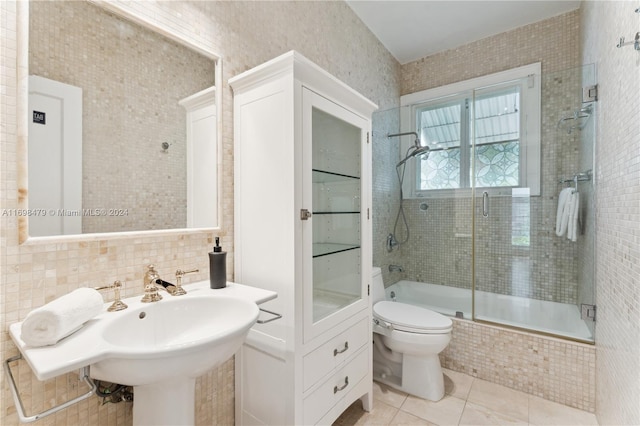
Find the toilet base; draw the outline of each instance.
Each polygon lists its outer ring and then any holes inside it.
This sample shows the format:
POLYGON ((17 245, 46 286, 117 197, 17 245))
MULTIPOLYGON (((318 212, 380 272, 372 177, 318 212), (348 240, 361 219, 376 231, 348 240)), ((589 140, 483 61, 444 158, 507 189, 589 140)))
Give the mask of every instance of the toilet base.
POLYGON ((403 371, 402 386, 406 392, 424 399, 435 401, 439 401, 444 395, 444 379, 438 355, 422 356, 418 357, 404 354, 403 359, 403 371))
POLYGON ((445 394, 444 379, 438 355, 416 357, 409 355, 403 355, 402 366, 384 359, 380 359, 380 354, 374 351, 373 376, 374 380, 399 390, 430 401, 439 401, 445 394))

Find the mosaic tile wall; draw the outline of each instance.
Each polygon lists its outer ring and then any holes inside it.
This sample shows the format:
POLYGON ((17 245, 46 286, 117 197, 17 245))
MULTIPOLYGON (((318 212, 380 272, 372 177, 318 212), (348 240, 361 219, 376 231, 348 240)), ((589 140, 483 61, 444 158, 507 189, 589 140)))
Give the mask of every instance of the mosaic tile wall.
MULTIPOLYGON (((578 172, 579 131, 568 134, 557 126, 558 120, 580 107, 581 68, 579 68, 579 10, 569 13, 425 58, 403 66, 403 94, 418 91, 539 61, 542 65, 542 196, 530 197, 531 244, 529 248, 512 247, 511 239, 512 201, 511 197, 491 197, 491 214, 488 219, 476 215, 476 286, 480 290, 565 303, 577 303, 578 285, 578 246, 587 240, 581 236, 577 244, 555 235, 555 221, 559 189, 558 179, 578 172)), ((460 198, 405 200, 405 210, 412 236, 399 251, 406 277, 412 280, 470 288, 471 284, 472 221, 470 199, 460 198), (427 211, 419 208, 424 202, 428 205, 427 211)), ((392 223, 374 231, 376 241, 383 239, 392 223)), ((374 259, 381 265, 392 263, 383 253, 374 259)), ((481 207, 481 198, 477 198, 475 205, 477 213, 481 207)), ((593 227, 584 231, 593 234, 593 227)))
MULTIPOLYGON (((77 2, 32 2, 30 6, 29 73, 83 88, 83 205, 83 209, 126 209, 126 216, 84 216, 82 223, 82 233, 186 228, 186 110, 177 102, 214 85, 214 62, 190 49, 88 3, 77 2), (165 152, 161 147, 163 141, 172 144, 165 152)), ((49 206, 29 206, 35 208, 49 206)))
POLYGON ((439 355, 443 367, 496 383, 524 392, 579 409, 594 412, 596 408, 595 399, 596 388, 595 381, 596 349, 591 345, 570 342, 467 321, 453 318, 452 343, 439 355))
MULTIPOLYGON (((342 3, 286 2, 113 2, 120 7, 223 56, 223 178, 222 193, 223 201, 221 243, 229 253, 227 269, 230 278, 233 274, 233 139, 232 93, 226 82, 229 78, 291 49, 295 49, 377 103, 384 109, 396 106, 399 98, 399 65, 359 20, 347 5, 342 3)), ((30 310, 78 287, 100 285, 119 279, 126 282, 125 297, 142 294, 143 265, 154 262, 162 275, 172 274, 178 268, 200 268, 201 273, 184 279, 188 282, 206 279, 208 272, 208 253, 214 236, 211 232, 166 232, 153 235, 135 233, 105 237, 63 238, 18 244, 18 224, 14 217, 0 216, 1 270, 0 278, 1 360, 16 355, 16 350, 7 333, 8 325, 23 319, 30 310)), ((0 209, 18 208, 18 197, 25 192, 17 186, 17 176, 24 153, 17 150, 17 141, 24 136, 17 133, 17 120, 25 117, 18 100, 22 93, 17 83, 16 60, 25 39, 17 24, 17 1, 0 1, 1 60, 0 197, 0 209)), ((196 386, 196 423, 203 425, 234 423, 234 364, 232 360, 198 379, 196 386)), ((52 425, 91 424, 115 425, 131 424, 131 408, 129 404, 103 405, 97 397, 85 401, 39 422, 52 425)), ((47 408, 81 390, 76 376, 70 375, 40 384, 22 364, 15 367, 29 414, 40 408, 47 408)), ((17 425, 18 421, 4 375, 1 371, 0 425, 17 425)), ((112 300, 111 294, 105 294, 105 300, 112 300)))
POLYGON ((616 48, 619 38, 624 35, 629 41, 640 28, 640 14, 633 11, 640 6, 639 1, 586 2, 582 3, 582 62, 595 63, 599 88, 595 182, 597 186, 596 214, 598 254, 596 261, 597 340, 596 344, 597 414, 600 424, 640 424, 640 260, 640 121, 640 54, 631 47, 616 48))

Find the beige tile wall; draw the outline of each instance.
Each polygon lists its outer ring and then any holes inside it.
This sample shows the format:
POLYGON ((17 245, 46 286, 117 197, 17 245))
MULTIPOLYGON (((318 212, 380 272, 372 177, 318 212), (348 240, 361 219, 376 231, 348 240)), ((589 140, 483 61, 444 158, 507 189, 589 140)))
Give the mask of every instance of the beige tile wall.
POLYGON ((595 348, 591 345, 542 336, 463 320, 454 319, 451 344, 440 354, 441 363, 443 367, 496 383, 549 400, 590 412, 595 412, 595 367, 596 357, 595 348))
POLYGON ((640 424, 640 267, 640 104, 640 54, 631 47, 615 48, 621 35, 630 40, 640 29, 640 14, 633 11, 640 6, 640 2, 635 1, 583 2, 582 7, 582 61, 595 63, 599 88, 596 158, 596 215, 598 252, 596 270, 596 301, 598 307, 596 329, 597 413, 600 424, 640 424))
MULTIPOLYGON (((406 94, 537 62, 542 63, 541 195, 530 198, 531 246, 525 250, 512 250, 510 227, 503 225, 511 221, 512 203, 508 197, 492 198, 490 218, 476 221, 476 283, 479 290, 564 303, 577 303, 578 284, 577 247, 591 241, 580 236, 577 244, 556 236, 554 232, 559 178, 578 173, 579 131, 569 134, 557 129, 558 120, 580 107, 579 10, 561 15, 421 59, 403 66, 402 93, 406 94)), ((471 235, 471 207, 466 199, 440 199, 406 200, 406 214, 410 223, 411 239, 399 250, 409 279, 439 284, 471 288, 471 239, 459 235, 471 235), (426 212, 417 207, 424 201, 430 206, 426 212)), ((480 202, 476 202, 476 209, 480 209, 480 202)))
MULTIPOLYGON (((229 251, 228 270, 231 278, 233 272, 233 137, 232 94, 226 82, 229 78, 291 49, 297 50, 384 108, 397 105, 399 94, 399 65, 344 3, 285 2, 207 2, 160 1, 156 2, 117 2, 122 9, 132 11, 157 25, 180 34, 193 42, 219 53, 223 58, 223 179, 222 244, 229 251)), ((19 245, 17 223, 14 217, 0 216, 1 269, 0 300, 2 360, 17 353, 7 334, 8 325, 24 318, 30 310, 77 287, 99 285, 118 279, 126 281, 126 296, 141 294, 143 266, 151 261, 157 264, 161 274, 168 275, 180 267, 199 267, 202 272, 188 281, 207 279, 207 253, 212 245, 213 233, 167 233, 155 235, 132 234, 128 236, 79 240, 75 238, 52 241, 31 241, 19 245)), ((1 62, 0 197, 0 209, 17 209, 20 192, 17 186, 18 161, 16 120, 24 116, 17 108, 16 60, 18 53, 18 40, 15 1, 4 1, 0 3, 1 35, 1 62)), ((233 364, 232 360, 196 381, 197 424, 232 424, 234 415, 233 364)), ((101 405, 98 398, 93 398, 41 421, 45 424, 131 424, 131 413, 129 404, 101 405)), ((19 365, 17 374, 26 399, 28 412, 47 407, 81 390, 76 378, 70 375, 43 384, 34 379, 24 365, 19 365)), ((0 424, 12 425, 18 422, 4 376, 1 372, 3 382, 0 400, 0 424)))

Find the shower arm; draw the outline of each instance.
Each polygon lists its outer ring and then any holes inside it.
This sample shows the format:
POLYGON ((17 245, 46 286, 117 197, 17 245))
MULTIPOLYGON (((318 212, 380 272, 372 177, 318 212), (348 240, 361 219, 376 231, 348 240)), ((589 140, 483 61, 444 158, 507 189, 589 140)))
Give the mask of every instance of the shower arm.
POLYGON ((404 136, 409 135, 414 135, 416 140, 418 140, 418 134, 415 132, 405 132, 403 133, 391 134, 387 134, 387 138, 404 136))

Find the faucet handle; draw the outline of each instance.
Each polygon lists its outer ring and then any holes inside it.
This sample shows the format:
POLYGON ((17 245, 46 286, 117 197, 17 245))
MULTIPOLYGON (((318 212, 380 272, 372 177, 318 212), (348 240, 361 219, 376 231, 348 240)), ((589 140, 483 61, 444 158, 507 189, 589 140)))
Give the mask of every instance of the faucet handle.
POLYGON ((183 275, 199 272, 199 269, 194 269, 186 271, 184 271, 180 269, 179 269, 175 271, 176 283, 176 289, 173 296, 177 296, 186 294, 186 292, 182 287, 181 283, 183 275))
POLYGON ((112 304, 107 310, 107 311, 111 312, 123 310, 129 307, 125 303, 121 301, 120 289, 123 285, 121 281, 117 280, 111 285, 103 286, 94 288, 97 290, 114 289, 114 295, 115 299, 112 304))

